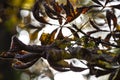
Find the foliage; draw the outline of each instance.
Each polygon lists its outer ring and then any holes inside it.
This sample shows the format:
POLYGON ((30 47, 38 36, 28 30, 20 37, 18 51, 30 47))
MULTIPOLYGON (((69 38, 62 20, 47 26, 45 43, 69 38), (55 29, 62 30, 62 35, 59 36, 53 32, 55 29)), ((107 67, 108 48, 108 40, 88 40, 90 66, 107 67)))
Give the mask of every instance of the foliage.
MULTIPOLYGON (((7 59, 9 59, 13 61, 12 66, 17 69, 25 69, 33 65, 38 59, 43 58, 47 60, 51 67, 58 71, 68 71, 70 70, 78 72, 85 71, 83 70, 89 69, 90 71, 89 75, 96 75, 96 78, 97 77, 111 73, 109 80, 119 80, 119 76, 118 76, 120 71, 119 68, 120 61, 119 57, 120 57, 119 51, 115 53, 114 50, 120 48, 120 30, 118 22, 118 18, 115 11, 116 9, 120 10, 120 4, 114 5, 106 5, 111 2, 113 1, 109 0, 106 0, 104 4, 103 4, 98 0, 92 0, 93 4, 86 6, 74 7, 69 0, 66 1, 66 4, 60 4, 54 0, 48 0, 41 2, 39 1, 41 0, 37 0, 34 5, 32 11, 33 15, 37 21, 38 21, 42 24, 51 26, 55 25, 59 27, 57 28, 50 33, 45 33, 43 32, 39 40, 41 41, 41 45, 27 45, 22 42, 18 39, 16 35, 12 37, 11 47, 10 47, 9 51, 5 52, 2 53, 1 57, 7 59), (71 26, 67 26, 67 24, 69 24, 77 18, 83 14, 92 14, 85 23, 79 26, 75 25, 77 24, 72 24, 71 26), (68 59, 68 60, 73 58, 77 58, 79 61, 84 60, 88 61, 87 62, 87 63, 82 62, 88 67, 86 68, 85 68, 74 66, 74 64, 70 62, 71 63, 69 63, 64 60, 68 59), (92 35, 101 32, 106 32, 108 33, 106 37, 105 38, 101 38, 101 36, 94 37, 92 35), (72 34, 68 36, 64 36, 62 32, 62 28, 66 28, 70 30, 72 34), (49 22, 45 17, 55 20, 59 22, 59 25, 53 24, 49 22), (104 16, 101 19, 105 20, 105 23, 100 24, 99 21, 95 21, 98 20, 95 18, 100 18, 99 14, 104 16), (87 25, 94 29, 94 30, 85 32, 83 28, 87 25), (103 27, 106 27, 106 24, 109 30, 104 30, 103 27), (44 11, 41 10, 41 5, 43 6, 42 7, 44 11), (96 13, 93 11, 97 10, 98 12, 96 13), (95 67, 98 67, 102 69, 98 69, 95 67), (82 36, 78 35, 80 34, 84 35, 82 36), (102 50, 100 46, 100 45, 102 45, 102 50), (41 12, 42 16, 39 15, 41 12), (71 35, 73 35, 72 39, 71 35), (110 40, 113 39, 112 41, 110 40)), ((29 24, 27 24, 28 28, 34 28, 37 30, 32 34, 31 39, 34 40, 38 34, 38 32, 42 30, 45 26, 39 28, 39 27, 32 26, 29 24)))

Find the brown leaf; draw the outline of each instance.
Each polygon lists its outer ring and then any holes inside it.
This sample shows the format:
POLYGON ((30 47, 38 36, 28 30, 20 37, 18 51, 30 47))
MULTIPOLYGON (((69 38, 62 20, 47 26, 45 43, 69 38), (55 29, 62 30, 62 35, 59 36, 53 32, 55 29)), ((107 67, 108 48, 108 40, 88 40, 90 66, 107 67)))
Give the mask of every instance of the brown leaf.
POLYGON ((61 27, 59 31, 56 39, 61 40, 62 40, 66 37, 64 37, 62 32, 62 28, 61 27))
POLYGON ((89 10, 89 7, 79 7, 81 8, 77 8, 77 12, 84 14, 89 10))
POLYGON ((37 1, 34 5, 32 11, 33 13, 33 17, 34 15, 35 19, 42 23, 43 23, 47 24, 52 25, 46 21, 44 17, 39 16, 40 11, 39 6, 39 1, 37 1))
POLYGON ((67 0, 67 4, 66 5, 62 5, 62 6, 66 13, 66 16, 71 16, 71 17, 75 15, 73 6, 72 5, 69 0, 67 0))
POLYGON ((52 19, 60 19, 58 17, 53 15, 49 10, 45 8, 45 11, 48 17, 50 17, 52 19))
POLYGON ((117 18, 115 14, 113 12, 111 18, 113 21, 114 28, 118 27, 117 26, 117 18))
MULTIPOLYGON (((46 4, 44 4, 46 14, 48 14, 46 15, 52 19, 58 20, 60 25, 61 23, 62 25, 62 16, 61 16, 59 11, 61 10, 58 10, 56 11, 56 8, 53 7, 53 9, 49 6, 46 4), (53 10, 54 8, 55 10, 53 10), (58 11, 58 12, 57 13, 57 11, 58 11)), ((54 4, 54 6, 55 6, 55 5, 54 4)), ((56 7, 57 7, 57 6, 56 5, 56 7)))
MULTIPOLYGON (((84 14, 90 10, 91 9, 95 7, 101 7, 97 5, 91 5, 93 6, 86 7, 82 6, 84 7, 79 7, 74 10, 74 8, 71 13, 69 11, 68 13, 69 15, 65 18, 67 18, 66 22, 63 24, 67 24, 67 23, 72 21, 78 17, 79 16, 81 15, 79 14, 84 14)), ((68 11, 68 10, 67 9, 67 11, 68 11)))
POLYGON ((116 15, 112 12, 110 12, 109 9, 106 13, 106 15, 107 21, 110 29, 111 31, 111 21, 112 19, 113 23, 114 28, 117 27, 117 19, 116 15))
MULTIPOLYGON (((66 24, 69 22, 73 21, 75 19, 79 16, 81 15, 79 14, 84 14, 93 7, 93 6, 89 6, 91 7, 82 7, 75 9, 77 10, 73 12, 76 13, 72 16, 67 16, 67 19, 65 23, 66 24)), ((94 7, 95 7, 96 6, 94 6, 94 7)))
POLYGON ((106 12, 106 16, 109 28, 111 31, 111 17, 110 16, 112 15, 110 11, 109 10, 106 12))
POLYGON ((50 39, 50 43, 52 43, 53 42, 58 29, 59 28, 55 29, 54 32, 53 30, 49 37, 50 39))
POLYGON ((25 63, 24 63, 20 61, 18 61, 12 64, 12 67, 18 69, 24 69, 28 68, 34 64, 38 59, 35 59, 29 62, 25 63))
POLYGON ((26 52, 27 53, 23 55, 17 54, 15 57, 15 59, 18 59, 20 61, 25 62, 25 63, 33 60, 37 58, 40 58, 41 57, 40 54, 36 53, 32 53, 26 52))
POLYGON ((104 40, 105 42, 109 42, 112 35, 111 34, 110 32, 105 38, 104 40))
POLYGON ((49 40, 49 35, 51 34, 46 33, 42 33, 40 39, 38 40, 40 40, 42 45, 47 45, 49 40))
POLYGON ((54 3, 52 4, 54 9, 57 13, 60 13, 62 11, 62 7, 56 2, 52 2, 54 3))
POLYGON ((32 33, 29 34, 30 38, 30 40, 34 41, 36 38, 37 40, 38 34, 41 29, 38 29, 32 33))
POLYGON ((62 6, 66 13, 66 19, 67 19, 65 23, 63 24, 67 24, 67 23, 72 21, 74 16, 75 16, 74 8, 73 7, 69 0, 67 0, 67 4, 66 5, 62 5, 62 6))
POLYGON ((58 19, 60 26, 62 23, 62 17, 59 17, 59 21, 58 19))
POLYGON ((0 58, 10 58, 8 59, 12 58, 10 59, 14 58, 16 53, 12 52, 3 52, 0 54, 0 58))

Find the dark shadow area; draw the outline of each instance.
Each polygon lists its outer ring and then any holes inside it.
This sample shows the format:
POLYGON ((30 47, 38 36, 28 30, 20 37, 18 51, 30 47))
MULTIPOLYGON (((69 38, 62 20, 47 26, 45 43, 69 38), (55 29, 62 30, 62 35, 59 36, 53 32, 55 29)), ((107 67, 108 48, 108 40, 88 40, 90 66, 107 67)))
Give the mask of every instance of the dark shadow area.
MULTIPOLYGON (((11 17, 11 14, 8 13, 9 12, 9 5, 7 4, 8 0, 0 0, 0 53, 2 53, 3 51, 6 51, 9 50, 10 44, 11 43, 11 37, 12 37, 12 35, 14 35, 15 34, 15 26, 11 26, 11 29, 9 29, 10 27, 8 28, 8 26, 7 25, 9 25, 10 26, 10 24, 12 25, 11 23, 9 23, 9 21, 11 17), (7 24, 7 20, 9 24, 7 24), (7 12, 8 11, 8 12, 7 12)), ((16 78, 16 73, 15 70, 11 67, 11 65, 10 65, 10 61, 3 61, 3 60, 0 60, 0 80, 19 80, 16 78)))

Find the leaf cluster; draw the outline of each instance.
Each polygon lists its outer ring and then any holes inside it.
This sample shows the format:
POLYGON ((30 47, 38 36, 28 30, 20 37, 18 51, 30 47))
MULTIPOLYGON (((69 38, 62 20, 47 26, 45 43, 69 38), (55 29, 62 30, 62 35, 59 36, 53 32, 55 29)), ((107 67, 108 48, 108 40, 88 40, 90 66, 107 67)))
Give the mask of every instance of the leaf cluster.
MULTIPOLYGON (((46 17, 47 15, 47 17, 51 19, 56 20, 59 22, 59 27, 54 30, 50 33, 45 33, 43 32, 39 40, 41 41, 41 45, 26 45, 19 40, 16 36, 13 36, 11 44, 9 51, 5 52, 1 55, 2 58, 9 59, 13 60, 12 66, 17 69, 25 69, 33 65, 39 58, 43 58, 47 60, 51 67, 58 71, 67 71, 71 70, 76 72, 80 72, 89 69, 90 71, 89 75, 96 75, 97 77, 111 73, 109 80, 119 80, 119 74, 120 70, 119 66, 120 62, 120 55, 119 53, 111 52, 111 50, 118 48, 119 50, 120 46, 120 31, 118 22, 118 18, 116 15, 115 11, 116 9, 120 10, 120 4, 107 6, 107 4, 112 1, 110 0, 106 0, 104 4, 103 4, 98 0, 92 0, 93 4, 94 2, 95 4, 88 6, 76 7, 76 8, 72 5, 70 1, 68 0, 66 4, 60 4, 54 0, 49 3, 45 1, 41 2, 39 1, 41 0, 37 0, 33 7, 32 11, 34 16, 36 20, 45 25, 49 25, 51 26, 56 25, 47 21, 46 17), (99 12, 95 14, 93 13, 97 18, 99 14, 104 13, 105 13, 103 18, 106 22, 101 24, 103 25, 102 26, 97 23, 94 16, 89 18, 84 24, 80 26, 80 28, 75 24, 70 25, 72 26, 65 26, 75 20, 76 18, 83 14, 88 14, 94 10, 94 9, 98 9, 100 11, 99 12), (78 59, 81 63, 81 60, 85 60, 88 62, 86 63, 82 62, 88 67, 86 68, 78 67, 73 64, 72 62, 68 63, 68 62, 64 60, 69 59, 67 60, 72 59, 74 58, 78 59), (108 33, 105 38, 101 38, 101 36, 96 37, 92 36, 92 35, 96 33, 100 33, 101 32, 106 32, 108 33), (66 36, 65 37, 61 30, 65 28, 64 27, 70 30, 71 34, 70 36, 66 36), (94 29, 91 31, 86 31, 88 32, 83 31, 83 27, 88 24, 90 24, 88 25, 94 29), (42 15, 42 12, 40 8, 40 4, 41 3, 44 8, 46 16, 40 16, 40 12, 42 15), (107 24, 108 30, 104 30, 104 29, 100 27, 106 27, 107 24), (71 35, 74 35, 73 36, 73 38, 70 38, 71 35), (113 38, 113 42, 111 42, 111 38, 113 38), (102 49, 98 46, 102 45, 102 49), (104 9, 108 7, 111 9, 104 9), (78 35, 80 34, 84 35, 82 36, 78 35), (95 68, 97 67, 101 68, 99 69, 95 68)), ((35 28, 37 29, 33 37, 40 31, 43 29, 41 28, 37 28, 33 26, 30 27, 35 28)), ((33 40, 35 39, 30 38, 33 40)))

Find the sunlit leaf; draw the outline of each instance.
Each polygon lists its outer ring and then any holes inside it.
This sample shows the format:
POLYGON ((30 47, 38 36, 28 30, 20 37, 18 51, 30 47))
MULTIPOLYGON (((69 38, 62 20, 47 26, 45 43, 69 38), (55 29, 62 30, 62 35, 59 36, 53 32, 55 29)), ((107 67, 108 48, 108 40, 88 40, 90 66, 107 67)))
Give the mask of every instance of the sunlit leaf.
POLYGON ((29 37, 30 35, 30 40, 32 40, 32 41, 36 39, 37 39, 39 31, 41 30, 39 29, 38 29, 32 33, 30 33, 29 37))
POLYGON ((40 39, 38 40, 40 40, 42 45, 47 45, 49 40, 49 35, 51 34, 46 33, 42 33, 40 39))
POLYGON ((116 27, 117 28, 115 29, 120 31, 120 25, 117 25, 116 27))
MULTIPOLYGON (((21 8, 24 9, 31 9, 35 2, 35 0, 24 0, 24 3, 22 0, 21 8)), ((15 2, 15 4, 16 4, 16 3, 15 2)))

